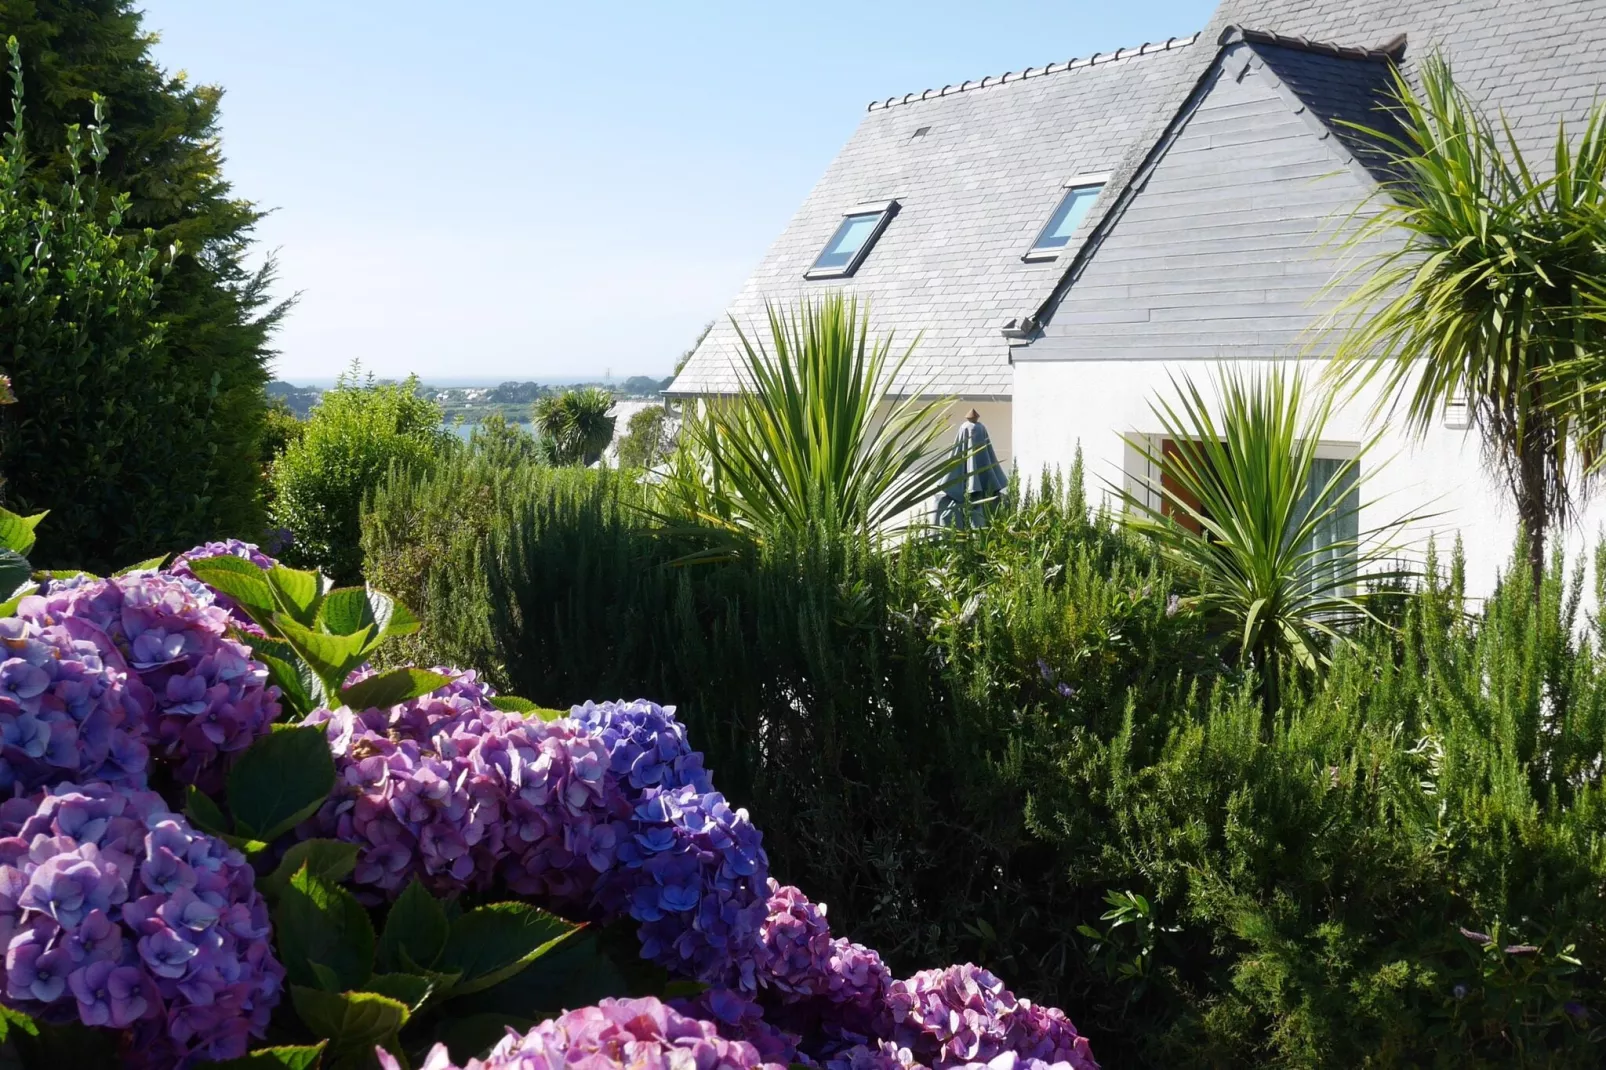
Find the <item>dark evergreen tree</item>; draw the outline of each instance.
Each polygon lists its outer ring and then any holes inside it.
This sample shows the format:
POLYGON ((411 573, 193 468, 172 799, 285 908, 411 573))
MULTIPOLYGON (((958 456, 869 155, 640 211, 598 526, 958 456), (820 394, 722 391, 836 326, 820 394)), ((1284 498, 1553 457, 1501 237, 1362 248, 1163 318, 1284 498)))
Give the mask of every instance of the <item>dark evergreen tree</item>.
MULTIPOLYGON (((149 227, 159 249, 178 245, 178 254, 159 292, 156 314, 164 325, 165 371, 201 388, 196 416, 206 435, 206 458, 194 481, 203 506, 189 528, 160 534, 174 545, 220 535, 254 536, 263 528, 261 457, 270 335, 289 304, 271 302, 272 260, 253 270, 245 261, 261 210, 236 196, 223 175, 218 123, 221 88, 196 85, 164 71, 151 56, 152 37, 131 0, 0 0, 0 39, 13 34, 21 44, 28 115, 29 173, 43 195, 54 195, 69 177, 66 134, 69 125, 93 123, 92 93, 105 98, 107 155, 89 182, 100 188, 94 202, 106 208, 118 193, 129 198, 119 229, 132 237, 149 227)), ((13 472, 30 459, 13 457, 6 462, 13 472)), ((26 386, 20 383, 20 405, 27 406, 26 386)))

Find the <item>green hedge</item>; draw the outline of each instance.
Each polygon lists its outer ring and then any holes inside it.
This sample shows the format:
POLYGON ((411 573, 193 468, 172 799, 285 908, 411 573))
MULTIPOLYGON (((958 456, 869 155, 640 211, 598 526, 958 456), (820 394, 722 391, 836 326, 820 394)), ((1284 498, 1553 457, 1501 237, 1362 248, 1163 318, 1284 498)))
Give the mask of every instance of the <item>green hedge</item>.
POLYGON ((1396 602, 1397 631, 1376 629, 1322 681, 1295 686, 1287 728, 1263 745, 1250 684, 1218 656, 1227 639, 1174 606, 1175 586, 1146 551, 1088 513, 1076 479, 1009 504, 988 532, 948 534, 889 553, 803 539, 755 558, 694 566, 674 563, 692 547, 650 530, 635 483, 605 475, 504 469, 463 460, 426 479, 394 478, 364 520, 369 571, 426 611, 416 656, 497 666, 503 683, 546 706, 595 697, 650 697, 676 705, 731 800, 752 810, 781 879, 820 891, 838 929, 881 949, 899 973, 936 961, 981 961, 1022 994, 1067 1008, 1108 1066, 1595 1065, 1603 1018, 1603 694, 1596 634, 1575 641, 1578 589, 1555 570, 1537 603, 1519 576, 1478 615, 1467 612, 1455 576, 1396 602))

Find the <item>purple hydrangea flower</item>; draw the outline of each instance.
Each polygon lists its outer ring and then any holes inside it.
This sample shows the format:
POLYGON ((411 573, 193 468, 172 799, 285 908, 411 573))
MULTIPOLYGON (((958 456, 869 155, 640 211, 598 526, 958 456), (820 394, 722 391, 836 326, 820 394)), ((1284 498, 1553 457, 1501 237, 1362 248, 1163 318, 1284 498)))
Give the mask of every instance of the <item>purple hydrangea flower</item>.
POLYGON ((772 1025, 764 1018, 762 1008, 746 995, 723 988, 708 988, 694 997, 670 1001, 670 1006, 680 1014, 710 1023, 727 1040, 742 1041, 752 1045, 765 1063, 791 1064, 810 1061, 798 1051, 800 1038, 772 1025))
POLYGON ((250 648, 226 636, 231 620, 210 589, 194 580, 163 572, 140 572, 105 580, 76 579, 52 582, 43 594, 22 599, 17 615, 41 625, 71 622, 78 638, 94 638, 108 659, 115 653, 141 686, 128 689, 142 708, 143 740, 158 758, 173 762, 177 779, 209 791, 219 787, 230 760, 268 730, 279 713, 278 688, 268 685, 266 667, 252 658, 250 648))
POLYGON ((489 706, 490 691, 470 672, 457 674, 450 685, 387 709, 313 711, 303 723, 324 727, 335 759, 338 779, 327 803, 300 830, 301 835, 335 837, 361 846, 353 880, 369 898, 394 897, 415 875, 435 891, 446 893, 488 887, 505 853, 504 838, 510 834, 507 801, 524 768, 524 756, 539 747, 539 724, 489 706))
POLYGON ((13 798, 0 805, 0 935, 5 947, 0 1003, 52 1023, 73 1022, 119 1031, 123 1066, 164 1068, 243 1056, 252 1036, 262 1037, 281 990, 283 971, 271 953, 268 909, 254 888, 254 873, 241 855, 220 841, 195 831, 153 792, 95 782, 82 786, 67 784, 29 798, 13 798))
POLYGON ((18 618, 0 620, 0 794, 26 793, 60 781, 105 781, 145 787, 148 754, 138 735, 144 709, 128 689, 129 670, 114 650, 105 653, 91 640, 74 637, 72 626, 44 626, 18 618))
POLYGON ((883 1038, 912 1053, 915 1061, 938 1070, 948 1070, 979 1063, 989 1064, 1005 1056, 1013 1068, 1019 1061, 1033 1068, 1037 1062, 1068 1065, 1076 1070, 1097 1070, 1088 1042, 1061 1011, 1014 997, 997 977, 979 967, 969 964, 919 972, 907 980, 894 982, 887 996, 883 1038))
POLYGON ((824 904, 814 904, 796 888, 769 880, 768 916, 762 926, 753 976, 757 986, 774 994, 774 1018, 785 1028, 809 1039, 808 1049, 818 1055, 863 1043, 876 1034, 878 1019, 883 1018, 892 977, 876 952, 831 934, 824 904))
POLYGON ((264 570, 270 569, 278 563, 255 544, 236 539, 228 539, 221 541, 212 541, 193 548, 177 556, 172 563, 171 570, 178 575, 195 578, 189 567, 189 562, 222 556, 234 556, 248 561, 264 570))
MULTIPOLYGON (((645 1070, 785 1070, 784 1063, 766 1062, 752 1044, 723 1038, 711 1023, 687 1017, 652 997, 637 999, 604 1000, 596 1006, 570 1011, 521 1035, 511 1030, 483 1060, 470 1060, 462 1070, 607 1070, 612 1067, 645 1070)), ((436 1046, 419 1070, 457 1070, 443 1045, 436 1046)), ((380 1049, 376 1053, 384 1070, 400 1070, 400 1062, 380 1049)))

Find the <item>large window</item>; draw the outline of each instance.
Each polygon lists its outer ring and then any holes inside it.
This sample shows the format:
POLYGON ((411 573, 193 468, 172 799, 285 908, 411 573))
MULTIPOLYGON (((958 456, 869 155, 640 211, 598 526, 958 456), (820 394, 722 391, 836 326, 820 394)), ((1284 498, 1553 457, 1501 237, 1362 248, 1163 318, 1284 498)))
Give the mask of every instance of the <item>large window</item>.
POLYGON ((1053 259, 1065 248, 1093 207, 1106 182, 1107 176, 1095 176, 1082 176, 1067 183, 1064 194, 1054 212, 1026 255, 1028 259, 1053 259))
POLYGON ((857 206, 844 217, 809 270, 805 273, 807 278, 835 278, 849 276, 857 269, 898 208, 895 201, 857 206))

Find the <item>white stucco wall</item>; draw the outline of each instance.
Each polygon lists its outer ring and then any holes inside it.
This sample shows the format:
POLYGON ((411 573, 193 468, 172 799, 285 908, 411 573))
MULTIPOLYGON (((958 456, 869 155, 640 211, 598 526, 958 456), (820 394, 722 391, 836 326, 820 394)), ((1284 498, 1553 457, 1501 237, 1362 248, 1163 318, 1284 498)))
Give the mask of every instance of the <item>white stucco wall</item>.
MULTIPOLYGON (((1016 462, 1023 476, 1047 467, 1069 467, 1080 444, 1091 501, 1101 493, 1117 499, 1109 484, 1121 484, 1131 463, 1123 436, 1153 434, 1162 430, 1149 405, 1159 396, 1175 397, 1171 377, 1191 376, 1209 397, 1219 362, 1122 360, 1018 363, 1015 367, 1013 438, 1016 462)), ((1458 533, 1466 554, 1469 595, 1485 596, 1509 561, 1516 533, 1515 512, 1501 477, 1482 462, 1477 430, 1450 430, 1439 424, 1421 442, 1384 420, 1384 435, 1362 466, 1362 502, 1376 502, 1361 515, 1362 530, 1410 513, 1429 512, 1437 515, 1412 526, 1403 537, 1418 556, 1425 550, 1429 537, 1436 537, 1444 557, 1458 533)), ((1357 445, 1370 434, 1368 417, 1376 391, 1336 405, 1323 440, 1338 445, 1357 445)), ((1606 501, 1584 508, 1577 522, 1559 532, 1572 563, 1593 546, 1606 523, 1606 501)), ((1312 379, 1322 366, 1316 362, 1301 362, 1312 379)))

